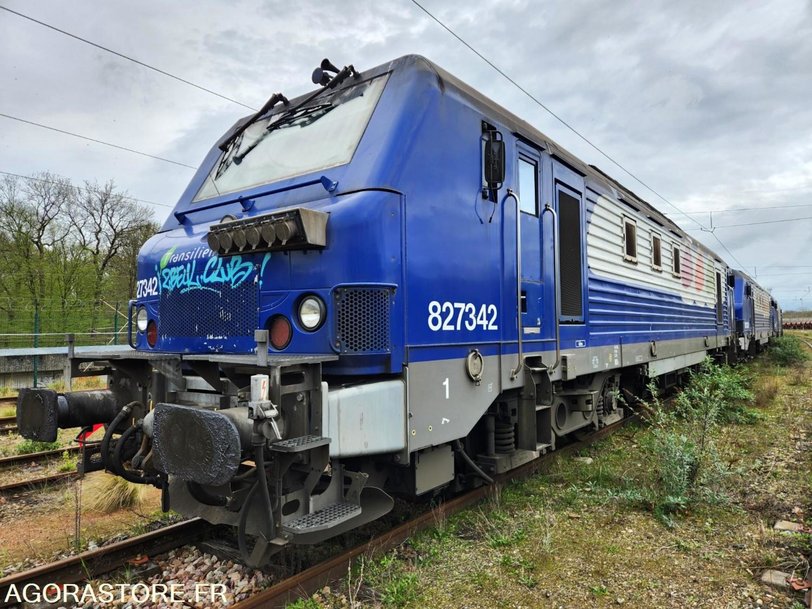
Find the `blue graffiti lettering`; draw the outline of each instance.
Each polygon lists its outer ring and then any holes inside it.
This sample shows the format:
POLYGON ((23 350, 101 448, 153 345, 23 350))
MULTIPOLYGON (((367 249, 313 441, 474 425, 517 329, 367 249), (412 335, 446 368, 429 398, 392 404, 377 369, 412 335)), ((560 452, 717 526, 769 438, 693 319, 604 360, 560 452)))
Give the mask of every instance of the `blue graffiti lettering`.
POLYGON ((178 290, 182 293, 199 289, 217 291, 214 286, 228 285, 229 287, 234 288, 242 284, 251 276, 254 266, 251 262, 242 260, 240 256, 234 256, 227 259, 216 257, 209 258, 201 273, 197 272, 197 261, 195 260, 180 265, 164 267, 160 272, 160 288, 167 291, 178 290))

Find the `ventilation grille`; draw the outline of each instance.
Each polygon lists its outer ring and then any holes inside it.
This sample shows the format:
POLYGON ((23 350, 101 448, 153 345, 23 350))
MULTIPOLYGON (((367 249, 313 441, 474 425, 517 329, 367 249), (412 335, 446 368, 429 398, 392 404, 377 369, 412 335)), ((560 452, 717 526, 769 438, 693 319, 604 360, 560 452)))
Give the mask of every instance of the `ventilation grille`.
POLYGON ((336 316, 336 342, 341 353, 389 353, 391 349, 390 342, 390 297, 393 289, 386 287, 369 287, 367 288, 350 288, 336 289, 334 293, 336 316))
POLYGON ((216 339, 227 339, 243 337, 252 337, 258 323, 257 303, 258 299, 258 289, 252 277, 248 277, 234 288, 227 284, 222 284, 213 289, 206 288, 190 290, 184 293, 179 290, 162 290, 160 298, 160 307, 161 315, 159 329, 161 337, 190 337, 216 339))

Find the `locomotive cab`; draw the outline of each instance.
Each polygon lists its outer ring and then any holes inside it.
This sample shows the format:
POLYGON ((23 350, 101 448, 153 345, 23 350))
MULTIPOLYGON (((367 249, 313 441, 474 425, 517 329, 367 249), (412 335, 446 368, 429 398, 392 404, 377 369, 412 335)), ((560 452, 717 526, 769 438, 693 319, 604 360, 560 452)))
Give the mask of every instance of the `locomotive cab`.
POLYGON ((317 90, 293 99, 275 93, 258 112, 237 122, 212 148, 159 233, 144 244, 139 255, 137 293, 130 305, 130 349, 73 355, 73 376, 107 374, 110 387, 91 396, 37 389, 20 392, 17 420, 24 437, 52 440, 58 428, 106 423, 105 438, 82 466, 87 471, 104 468, 129 480, 161 487, 167 508, 235 526, 244 558, 259 565, 288 543, 316 543, 382 516, 393 507, 393 496, 420 498, 483 483, 554 448, 560 439, 622 420, 633 396, 653 378, 668 384, 690 366, 730 350, 734 342, 732 290, 722 288, 729 268, 662 214, 596 168, 582 162, 538 131, 426 59, 409 55, 362 73, 324 61, 312 76, 317 90))

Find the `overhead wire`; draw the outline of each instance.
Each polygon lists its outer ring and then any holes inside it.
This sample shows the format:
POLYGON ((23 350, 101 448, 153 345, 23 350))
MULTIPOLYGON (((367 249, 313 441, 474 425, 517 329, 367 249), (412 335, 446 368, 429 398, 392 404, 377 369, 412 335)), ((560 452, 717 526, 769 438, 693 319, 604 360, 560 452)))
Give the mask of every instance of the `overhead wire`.
MULTIPOLYGON (((32 176, 27 176, 11 172, 0 170, 0 174, 16 177, 22 179, 54 184, 59 183, 54 180, 49 180, 32 176)), ((124 199, 130 200, 150 205, 172 208, 175 206, 169 204, 151 201, 127 195, 117 195, 124 199)), ((79 186, 71 184, 71 187, 80 191, 90 191, 85 187, 79 186)))
POLYGON ((686 215, 701 215, 708 214, 737 213, 743 211, 750 211, 771 210, 780 209, 803 208, 812 207, 812 204, 794 204, 792 205, 775 205, 752 207, 735 207, 724 209, 707 210, 694 212, 686 212, 686 215))
POLYGON ((0 113, 0 117, 49 130, 106 146, 136 154, 146 157, 195 170, 198 168, 185 163, 144 152, 131 148, 115 144, 58 128, 33 121, 10 115, 4 113, 0 113))
MULTIPOLYGON (((694 223, 704 231, 708 231, 708 228, 680 208, 632 172, 575 128, 574 126, 557 114, 545 104, 470 44, 416 0, 409 0, 434 21, 488 65, 578 137, 596 151, 683 216, 694 223)), ((740 263, 718 236, 714 234, 715 238, 724 249, 739 266, 744 267, 740 263)))
POLYGON ((27 15, 0 5, 1 9, 22 18, 99 49, 153 71, 200 90, 256 112, 257 108, 206 87, 137 59, 130 56, 77 35, 27 15))
POLYGON ((695 229, 693 228, 685 229, 691 231, 702 230, 706 232, 712 232, 717 229, 738 227, 742 227, 759 225, 781 223, 792 222, 806 220, 812 220, 812 216, 806 217, 799 217, 783 219, 773 220, 757 221, 744 223, 721 225, 714 226, 710 229, 695 229))
POLYGON ((470 44, 466 41, 416 0, 409 0, 444 29, 497 72, 579 138, 620 169, 659 198, 688 219, 700 226, 704 225, 689 216, 677 206, 611 156, 579 131, 571 124, 555 112, 470 44))

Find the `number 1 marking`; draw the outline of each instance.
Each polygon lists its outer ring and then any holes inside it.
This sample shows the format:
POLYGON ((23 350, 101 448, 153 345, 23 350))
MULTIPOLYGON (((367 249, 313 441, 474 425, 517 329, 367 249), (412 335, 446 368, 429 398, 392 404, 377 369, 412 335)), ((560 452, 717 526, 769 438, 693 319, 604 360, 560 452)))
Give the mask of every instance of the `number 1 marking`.
POLYGON ((445 388, 445 399, 450 399, 450 389, 449 378, 447 377, 442 384, 445 388))

